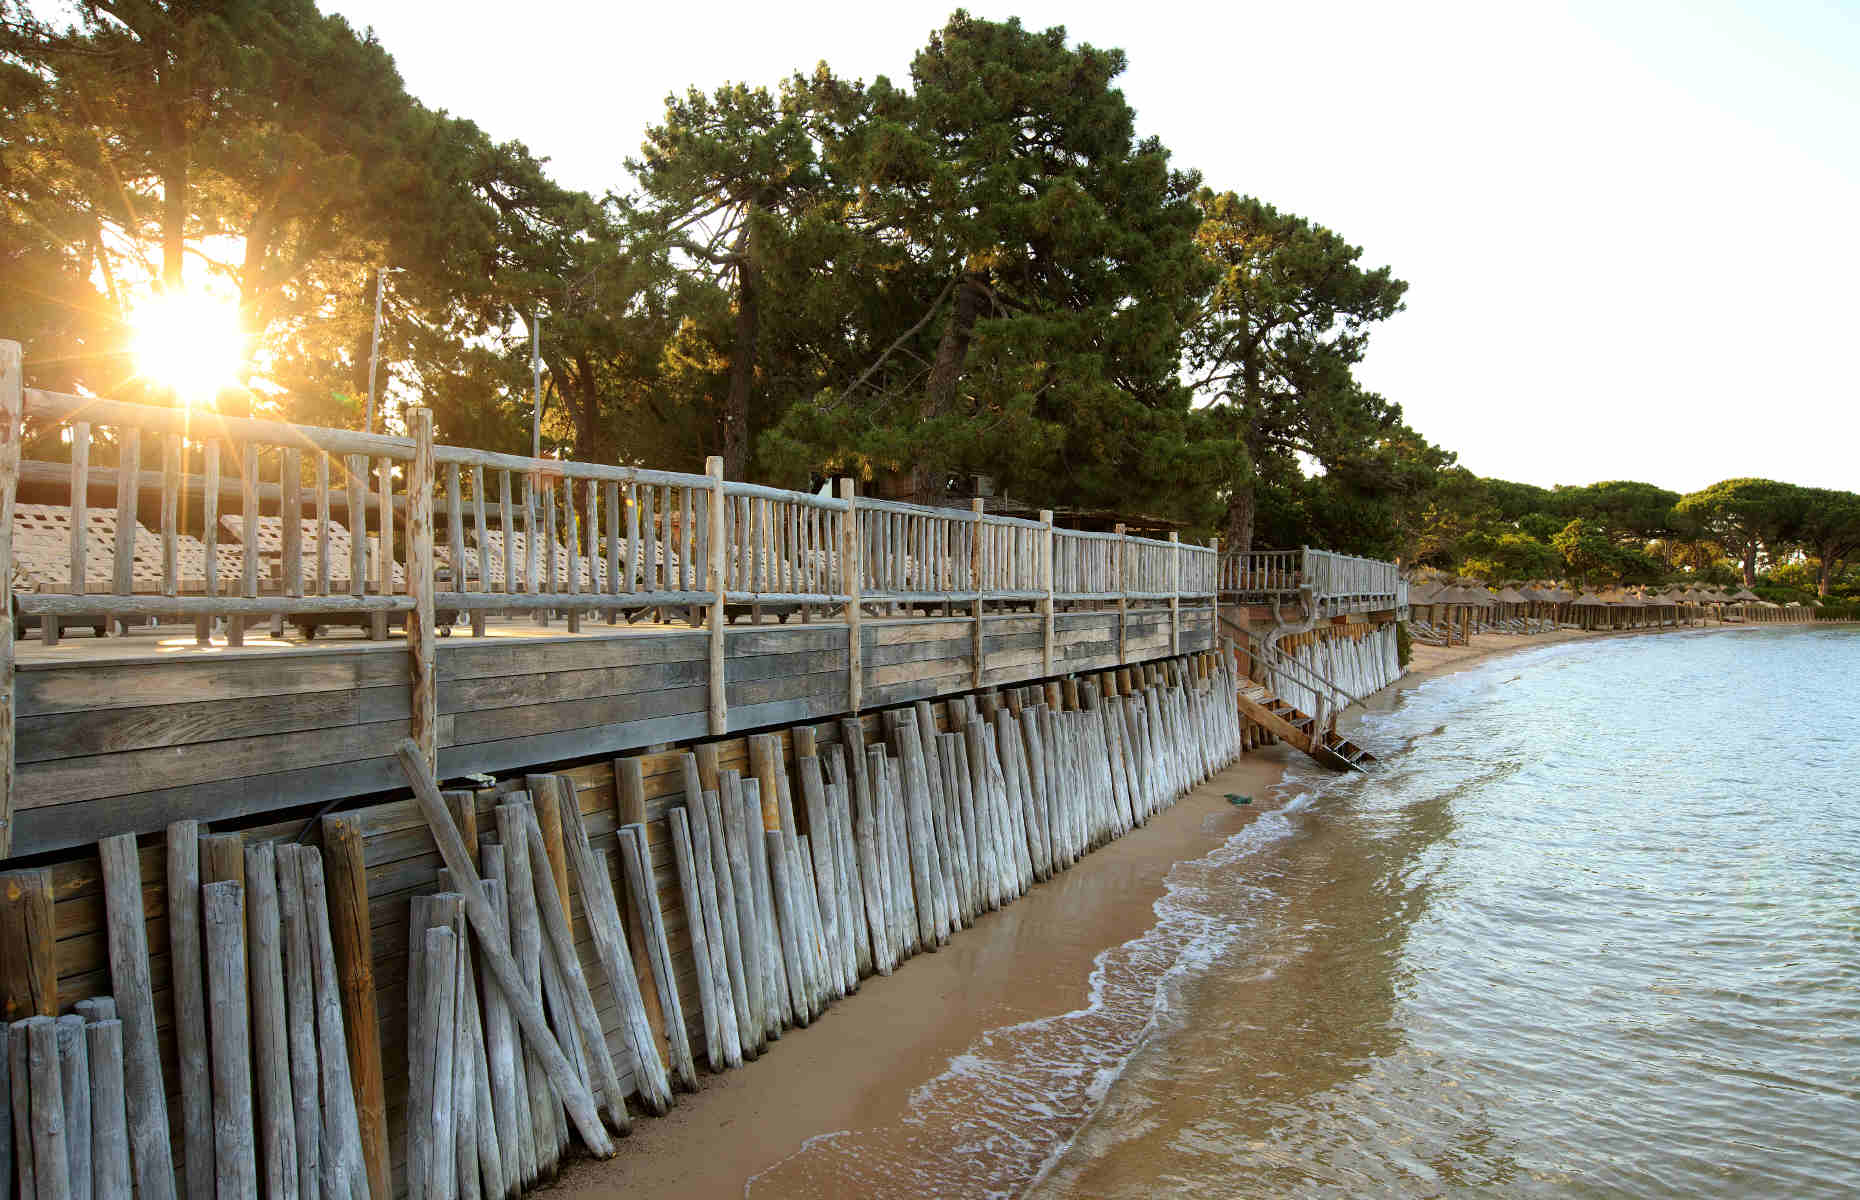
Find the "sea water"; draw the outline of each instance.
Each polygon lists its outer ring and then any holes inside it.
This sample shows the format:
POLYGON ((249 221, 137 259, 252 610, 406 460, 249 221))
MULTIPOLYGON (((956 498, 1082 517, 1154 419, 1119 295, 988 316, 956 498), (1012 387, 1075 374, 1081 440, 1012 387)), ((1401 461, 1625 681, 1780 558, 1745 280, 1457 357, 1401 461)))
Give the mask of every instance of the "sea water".
POLYGON ((1582 641, 1526 650, 1403 690, 1363 722, 1359 739, 1383 757, 1367 776, 1297 771, 1264 817, 1203 858, 1174 867, 1152 930, 1099 956, 1086 1009, 992 1032, 916 1091, 905 1126, 818 1138, 768 1178, 861 1194, 1102 1196, 1241 1195, 1841 1196, 1860 1194, 1860 631, 1808 627, 1582 641))

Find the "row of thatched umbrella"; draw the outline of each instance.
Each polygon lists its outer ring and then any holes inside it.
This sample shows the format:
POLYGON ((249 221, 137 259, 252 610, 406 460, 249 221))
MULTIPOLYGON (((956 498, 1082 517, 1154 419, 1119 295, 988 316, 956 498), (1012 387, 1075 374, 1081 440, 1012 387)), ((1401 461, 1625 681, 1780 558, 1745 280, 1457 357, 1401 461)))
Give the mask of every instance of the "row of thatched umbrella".
POLYGON ((1459 624, 1462 638, 1470 635, 1475 613, 1495 609, 1503 616, 1547 616, 1560 623, 1574 623, 1583 628, 1627 628, 1687 624, 1708 618, 1760 622, 1812 620, 1813 609, 1795 602, 1784 607, 1762 600, 1745 588, 1729 594, 1720 589, 1671 587, 1663 593, 1622 592, 1606 594, 1587 589, 1579 593, 1556 585, 1506 586, 1495 594, 1479 582, 1423 580, 1410 585, 1409 606, 1428 608, 1430 618, 1440 617, 1436 610, 1445 608, 1444 621, 1449 629, 1459 624))

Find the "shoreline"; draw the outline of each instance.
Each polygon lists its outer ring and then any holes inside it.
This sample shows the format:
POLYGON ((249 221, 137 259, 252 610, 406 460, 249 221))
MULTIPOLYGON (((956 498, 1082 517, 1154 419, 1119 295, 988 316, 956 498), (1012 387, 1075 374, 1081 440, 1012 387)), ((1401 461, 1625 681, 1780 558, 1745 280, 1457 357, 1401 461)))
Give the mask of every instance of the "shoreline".
MULTIPOLYGON (((834 1005, 809 1028, 789 1030, 755 1063, 719 1075, 701 1074, 697 1094, 682 1094, 666 1117, 637 1121, 611 1160, 578 1159, 563 1170, 550 1192, 577 1197, 619 1196, 641 1188, 672 1187, 692 1196, 743 1196, 752 1179, 791 1158, 811 1140, 842 1131, 868 1131, 894 1126, 910 1112, 913 1093, 992 1030, 1075 1011, 1089 1004, 1092 971, 1101 954, 1142 935, 1155 924, 1167 874, 1178 862, 1200 858, 1279 803, 1298 752, 1282 744, 1250 752, 1140 828, 1088 855, 1081 863, 960 933, 944 949, 912 958, 891 976, 864 979, 858 995, 834 1005), (1225 801, 1229 791, 1252 795, 1255 803, 1241 808, 1225 801)), ((1369 703, 1386 704, 1407 687, 1473 667, 1516 650, 1590 639, 1694 630, 1651 629, 1627 631, 1562 630, 1540 635, 1475 634, 1471 646, 1433 647, 1416 643, 1408 672, 1369 703)), ((1763 628, 1757 625, 1698 626, 1698 632, 1763 628)))

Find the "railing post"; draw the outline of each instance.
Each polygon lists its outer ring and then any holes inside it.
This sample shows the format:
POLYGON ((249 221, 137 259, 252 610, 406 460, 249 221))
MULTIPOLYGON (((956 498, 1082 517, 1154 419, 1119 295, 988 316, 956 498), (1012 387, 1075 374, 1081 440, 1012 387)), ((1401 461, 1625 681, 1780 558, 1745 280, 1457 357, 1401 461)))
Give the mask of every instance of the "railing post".
POLYGON ((1042 526, 1039 588, 1043 594, 1040 604, 1043 633, 1043 677, 1050 677, 1053 672, 1054 642, 1054 560, 1055 540, 1053 534, 1053 510, 1040 510, 1039 517, 1042 526))
POLYGON ((971 674, 972 689, 981 689, 985 670, 983 617, 984 595, 981 562, 981 551, 984 509, 985 503, 983 497, 973 497, 970 503, 972 518, 971 536, 969 540, 969 585, 974 595, 971 640, 972 667, 971 674))
POLYGON ((1127 665, 1126 628, 1128 609, 1128 585, 1126 571, 1126 562, 1128 538, 1126 525, 1120 522, 1115 525, 1117 540, 1116 556, 1118 594, 1117 605, 1117 660, 1120 666, 1127 665))
MULTIPOLYGON (((415 445, 407 476, 408 520, 408 583, 415 605, 409 620, 409 644, 411 680, 411 734, 431 770, 437 775, 436 635, 433 494, 434 479, 433 416, 431 409, 418 406, 407 411, 415 445)), ((255 538, 257 523, 254 514, 247 514, 247 536, 255 538)), ((386 525, 391 497, 384 495, 383 529, 386 525)), ((391 573, 384 573, 383 596, 390 592, 391 573)), ((383 544, 384 560, 391 564, 391 546, 383 544)))
POLYGON ((1213 569, 1212 626, 1210 638, 1210 649, 1218 649, 1221 638, 1221 630, 1219 612, 1221 588, 1220 541, 1218 537, 1211 540, 1210 552, 1213 569))
POLYGON ((14 651, 15 637, 12 590, 12 536, 19 466, 23 394, 22 348, 19 342, 0 340, 0 744, 0 842, 0 859, 11 855, 13 832, 15 757, 14 651))
POLYGON ((715 455, 706 458, 706 474, 710 480, 709 519, 709 560, 706 566, 706 590, 712 593, 709 617, 708 676, 708 723, 712 736, 719 736, 727 732, 727 697, 725 667, 726 590, 728 555, 726 541, 725 496, 723 485, 723 458, 715 455))
POLYGON ((1170 609, 1171 631, 1171 657, 1180 654, 1181 550, 1178 532, 1172 530, 1168 536, 1171 549, 1171 584, 1170 609))
POLYGON ((862 545, 857 515, 855 481, 848 476, 839 480, 839 497, 847 503, 841 531, 841 559, 845 590, 848 597, 845 613, 848 639, 848 711, 856 715, 862 708, 863 664, 861 618, 861 601, 863 578, 862 545))

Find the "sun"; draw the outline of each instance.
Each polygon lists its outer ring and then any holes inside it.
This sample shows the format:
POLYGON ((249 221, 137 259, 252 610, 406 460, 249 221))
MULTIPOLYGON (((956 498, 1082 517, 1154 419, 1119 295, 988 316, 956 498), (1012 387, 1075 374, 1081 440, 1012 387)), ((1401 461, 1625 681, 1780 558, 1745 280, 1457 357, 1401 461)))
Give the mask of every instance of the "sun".
POLYGON ((184 292, 155 295, 137 308, 132 319, 134 352, 140 376, 160 387, 172 389, 185 404, 211 403, 221 388, 234 384, 244 360, 244 341, 235 304, 198 293, 184 292))

